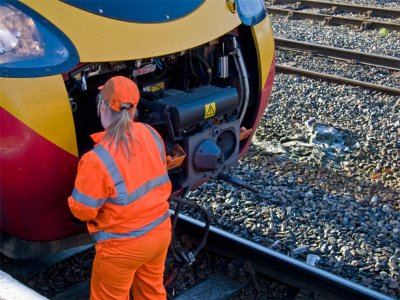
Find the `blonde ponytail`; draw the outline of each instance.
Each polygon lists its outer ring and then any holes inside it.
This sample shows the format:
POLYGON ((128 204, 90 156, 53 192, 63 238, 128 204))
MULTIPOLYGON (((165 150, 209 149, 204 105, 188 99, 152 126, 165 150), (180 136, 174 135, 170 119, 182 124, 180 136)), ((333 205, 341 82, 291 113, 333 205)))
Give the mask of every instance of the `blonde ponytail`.
POLYGON ((98 115, 100 111, 100 103, 103 102, 107 109, 111 111, 112 116, 112 120, 110 124, 106 129, 104 140, 110 146, 114 144, 117 152, 121 147, 127 159, 130 160, 132 156, 133 147, 132 149, 134 135, 133 137, 132 120, 131 115, 128 111, 129 107, 123 106, 121 107, 121 111, 119 112, 112 110, 107 102, 103 100, 101 96, 98 99, 98 115))

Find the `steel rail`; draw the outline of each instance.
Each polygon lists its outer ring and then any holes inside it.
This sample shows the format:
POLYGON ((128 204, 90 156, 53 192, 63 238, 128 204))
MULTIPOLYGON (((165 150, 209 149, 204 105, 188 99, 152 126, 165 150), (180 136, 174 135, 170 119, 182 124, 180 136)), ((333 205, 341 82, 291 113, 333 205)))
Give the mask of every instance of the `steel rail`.
MULTIPOLYGON (((356 299, 360 300, 369 299, 377 299, 388 300, 392 298, 325 271, 279 253, 227 232, 211 226, 208 237, 206 248, 221 255, 237 259, 251 263, 254 268, 259 272, 269 276, 296 288, 305 289, 328 297, 328 299, 356 299)), ((200 235, 205 225, 204 223, 187 216, 180 214, 177 229, 184 234, 191 236, 200 235)))
POLYGON ((395 57, 378 55, 355 51, 334 47, 293 40, 289 39, 279 38, 275 38, 275 45, 281 48, 309 50, 318 54, 343 59, 347 59, 356 61, 360 63, 376 66, 383 67, 394 70, 400 70, 400 58, 395 57))
POLYGON ((269 6, 267 9, 270 14, 282 15, 286 15, 290 18, 298 18, 318 20, 323 22, 328 25, 355 25, 363 29, 374 29, 385 28, 400 31, 400 24, 385 22, 375 21, 366 19, 358 18, 352 18, 323 14, 319 14, 306 12, 287 9, 283 9, 269 6))
POLYGON ((330 2, 311 0, 276 0, 272 1, 272 5, 278 5, 295 4, 297 8, 325 8, 332 9, 333 12, 342 11, 357 13, 361 13, 368 16, 383 17, 400 18, 400 10, 376 7, 365 6, 349 4, 330 2))
POLYGON ((320 73, 299 68, 292 67, 281 64, 276 64, 276 72, 290 74, 296 74, 307 77, 341 84, 346 84, 354 86, 358 86, 367 89, 388 94, 395 95, 400 95, 400 89, 391 87, 374 84, 362 81, 354 80, 346 78, 336 76, 323 73, 320 73))

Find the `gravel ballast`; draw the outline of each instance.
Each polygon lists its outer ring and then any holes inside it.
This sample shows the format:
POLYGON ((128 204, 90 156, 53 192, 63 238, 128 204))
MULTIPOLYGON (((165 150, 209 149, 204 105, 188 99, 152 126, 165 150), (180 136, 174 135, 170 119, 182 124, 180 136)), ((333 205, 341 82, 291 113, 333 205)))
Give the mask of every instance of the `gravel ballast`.
POLYGON ((398 174, 399 159, 399 124, 395 117, 400 106, 400 100, 394 97, 375 94, 352 87, 329 84, 322 85, 312 80, 291 75, 277 74, 272 102, 259 127, 250 150, 231 173, 259 189, 261 196, 223 182, 209 182, 191 193, 189 197, 206 207, 214 217, 214 225, 293 257, 304 260, 308 254, 317 254, 321 259, 316 266, 388 295, 399 296, 400 214, 400 182, 398 174), (347 149, 338 152, 324 145, 312 144, 307 141, 307 130, 304 123, 313 118, 320 124, 331 126, 345 135, 347 149), (310 89, 310 96, 304 89, 310 89))
MULTIPOLYGON (((230 173, 259 189, 262 193, 256 194, 220 181, 209 182, 190 193, 189 197, 206 207, 214 217, 213 224, 222 229, 229 231, 290 256, 305 261, 307 254, 316 254, 321 258, 316 266, 388 295, 400 297, 399 257, 400 253, 400 179, 399 175, 400 157, 400 98, 349 86, 317 81, 295 75, 277 74, 269 107, 263 116, 248 153, 230 173)), ((313 21, 288 20, 278 16, 271 16, 275 37, 286 38, 373 53, 400 57, 400 36, 398 32, 391 32, 385 37, 380 36, 377 30, 361 31, 345 26, 328 27, 313 21)), ((296 66, 399 88, 399 79, 394 72, 379 68, 334 62, 329 63, 319 58, 292 54, 282 50, 277 52, 277 62, 291 61, 296 66)), ((367 5, 376 5, 378 1, 353 1, 367 5)), ((393 6, 400 7, 397 1, 393 6)))
POLYGON ((289 20, 285 17, 277 15, 270 15, 273 25, 273 32, 276 37, 296 40, 324 45, 369 53, 396 57, 400 57, 400 32, 389 30, 386 36, 382 36, 379 30, 360 30, 343 25, 339 26, 331 26, 323 25, 321 22, 308 20, 289 20))
MULTIPOLYGON (((400 195, 400 98, 345 85, 322 82, 294 75, 276 74, 270 104, 262 118, 247 154, 230 173, 259 189, 260 195, 221 181, 211 181, 190 192, 188 197, 207 208, 213 218, 213 225, 305 262, 308 254, 315 254, 320 258, 315 266, 396 298, 400 297, 400 195)), ((378 30, 361 31, 345 26, 330 27, 314 21, 288 20, 280 16, 271 16, 275 36, 371 53, 400 57, 400 33, 391 31, 385 36, 380 35, 378 30)), ((359 65, 331 59, 327 60, 309 55, 280 50, 276 54, 277 63, 289 63, 293 66, 399 88, 399 79, 395 72, 381 68, 359 65)), ((90 273, 94 250, 90 249, 81 255, 72 258, 35 279, 26 283, 42 294, 50 296, 90 277, 90 273)), ((169 298, 185 289, 188 282, 196 283, 214 272, 228 272, 230 262, 223 259, 214 260, 202 251, 198 263, 178 275, 176 284, 168 288, 169 298)), ((334 0, 340 2, 400 9, 400 1, 334 0)), ((266 291, 275 293, 269 298, 277 298, 277 292, 286 289, 268 282, 266 291)), ((237 299, 246 299, 246 295, 242 295, 237 299)))
POLYGON ((276 56, 276 63, 309 70, 320 73, 326 73, 337 76, 354 80, 362 81, 395 88, 399 88, 400 80, 400 71, 387 69, 387 68, 358 63, 346 60, 342 60, 315 55, 311 53, 296 51, 297 52, 284 49, 277 49, 276 56))

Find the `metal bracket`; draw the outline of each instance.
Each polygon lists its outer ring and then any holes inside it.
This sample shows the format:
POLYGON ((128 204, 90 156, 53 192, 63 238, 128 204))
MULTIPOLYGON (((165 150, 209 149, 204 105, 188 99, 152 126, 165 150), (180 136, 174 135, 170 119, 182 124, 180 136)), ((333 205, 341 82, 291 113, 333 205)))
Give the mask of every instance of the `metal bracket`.
POLYGON ((247 189, 255 193, 260 194, 260 191, 254 187, 246 183, 242 180, 238 178, 228 174, 220 173, 217 179, 223 180, 232 184, 239 187, 247 189))

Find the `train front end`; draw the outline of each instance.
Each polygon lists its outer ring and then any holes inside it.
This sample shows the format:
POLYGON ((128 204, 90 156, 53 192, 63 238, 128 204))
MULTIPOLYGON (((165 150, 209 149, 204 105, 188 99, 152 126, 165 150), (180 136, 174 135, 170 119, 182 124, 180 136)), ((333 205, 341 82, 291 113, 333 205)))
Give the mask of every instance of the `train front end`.
POLYGON ((94 146, 89 135, 102 129, 95 110, 98 87, 117 74, 128 77, 137 83, 142 93, 136 118, 155 127, 163 137, 167 148, 169 173, 175 193, 191 189, 229 170, 246 152, 257 125, 268 104, 274 76, 274 44, 271 26, 262 0, 243 1, 212 0, 185 0, 144 1, 82 1, 78 0, 48 1, 24 0, 20 1, 0 1, 0 100, 1 144, 0 161, 1 183, 1 252, 13 258, 25 258, 57 251, 88 242, 85 226, 74 224, 66 200, 73 188, 79 158, 94 146))

